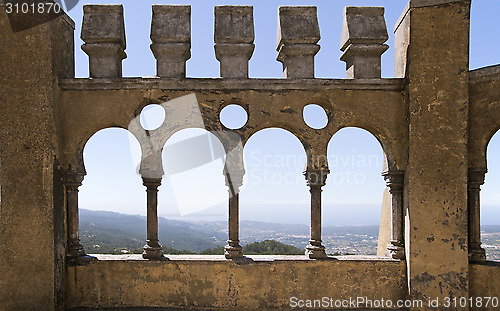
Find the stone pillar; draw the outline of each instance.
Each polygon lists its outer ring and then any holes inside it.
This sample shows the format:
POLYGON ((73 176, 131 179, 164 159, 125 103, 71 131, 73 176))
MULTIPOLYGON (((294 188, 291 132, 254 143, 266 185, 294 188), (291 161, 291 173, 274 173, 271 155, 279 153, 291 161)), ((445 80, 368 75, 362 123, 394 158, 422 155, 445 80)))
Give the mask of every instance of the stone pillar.
POLYGON ((322 236, 321 231, 322 223, 321 219, 322 211, 322 207, 321 198, 322 188, 326 183, 326 178, 330 171, 327 169, 307 169, 304 173, 307 183, 310 188, 311 200, 311 213, 310 236, 310 240, 305 253, 310 259, 319 259, 327 257, 324 246, 322 244, 322 236))
POLYGON ((386 182, 391 198, 391 236, 390 243, 387 245, 386 256, 396 259, 404 260, 404 238, 403 234, 404 222, 403 196, 404 180, 404 171, 398 170, 392 170, 382 173, 382 174, 386 182))
POLYGON ((185 78, 186 74, 186 61, 190 58, 191 38, 191 6, 187 5, 153 5, 152 8, 151 41, 152 39, 151 49, 157 61, 157 76, 169 78, 185 78))
POLYGON ((142 255, 143 259, 156 260, 163 260, 167 259, 163 256, 162 248, 159 243, 158 234, 157 197, 158 188, 161 184, 161 178, 147 178, 143 177, 143 185, 147 188, 146 193, 147 191, 147 243, 144 247, 144 251, 142 255))
POLYGON ((312 6, 294 7, 280 6, 279 13, 277 39, 277 47, 278 55, 277 60, 283 64, 283 78, 314 78, 314 57, 318 52, 320 47, 317 43, 320 39, 320 32, 317 17, 317 8, 312 6))
MULTIPOLYGON (((467 211, 469 88, 469 52, 470 0, 451 1, 447 0, 417 1, 411 0, 396 25, 395 34, 396 74, 410 81, 405 91, 408 131, 408 155, 405 177, 404 203, 407 208, 405 247, 409 293, 410 299, 438 299, 442 301, 447 297, 460 297, 469 298, 469 263, 467 241, 468 216, 467 211)), ((410 310, 434 310, 428 306, 421 308, 410 308, 410 310)), ((445 310, 468 310, 468 308, 450 307, 445 310)))
POLYGON ((468 227, 469 233, 468 238, 469 260, 472 262, 484 262, 486 258, 485 250, 481 246, 480 212, 480 187, 484 184, 485 176, 487 170, 484 168, 468 168, 468 227))
POLYGON ((239 189, 242 185, 245 172, 244 170, 235 170, 225 169, 226 184, 229 189, 229 205, 228 236, 228 244, 226 245, 224 254, 227 259, 239 258, 243 258, 242 248, 239 244, 239 189))
POLYGON ((69 262, 73 264, 83 264, 95 259, 94 257, 86 256, 83 246, 80 244, 79 235, 79 222, 78 189, 82 184, 84 178, 84 174, 76 171, 67 171, 65 177, 66 198, 67 214, 67 237, 66 256, 69 262))
POLYGON ((89 72, 91 78, 118 78, 122 77, 122 60, 126 58, 126 54, 124 51, 126 47, 124 22, 122 5, 85 5, 81 37, 85 44, 82 45, 82 49, 89 57, 89 72))
POLYGON ((252 55, 254 50, 254 35, 253 6, 215 6, 215 27, 214 36, 216 57, 220 63, 220 76, 224 78, 248 78, 248 62, 252 55))
POLYGON ((360 79, 381 78, 381 55, 388 49, 388 45, 384 44, 389 38, 384 17, 384 7, 346 7, 344 10, 344 15, 341 39, 341 49, 342 53, 340 60, 346 62, 347 79, 360 79))

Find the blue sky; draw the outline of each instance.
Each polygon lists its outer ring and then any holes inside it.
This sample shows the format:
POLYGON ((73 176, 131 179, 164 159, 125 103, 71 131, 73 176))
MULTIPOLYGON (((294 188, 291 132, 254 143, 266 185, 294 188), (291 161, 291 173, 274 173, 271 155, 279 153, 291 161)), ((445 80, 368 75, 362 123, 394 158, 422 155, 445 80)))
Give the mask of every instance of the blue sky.
MULTIPOLYGON (((383 0, 289 1, 180 1, 173 2, 144 0, 100 1, 81 1, 69 14, 75 22, 76 77, 88 77, 88 58, 81 50, 80 29, 84 3, 124 3, 128 58, 123 63, 123 74, 128 77, 155 76, 155 62, 150 47, 151 4, 192 4, 192 57, 187 63, 187 77, 219 77, 219 65, 213 51, 213 6, 227 4, 254 5, 255 41, 256 48, 250 63, 250 78, 278 78, 282 76, 282 66, 276 59, 277 8, 281 5, 314 5, 318 7, 318 16, 321 32, 320 51, 315 58, 316 77, 345 78, 345 63, 340 61, 340 38, 343 6, 385 6, 385 15, 390 37, 388 43, 390 48, 383 56, 382 77, 393 77, 394 41, 393 26, 406 5, 406 1, 383 0)), ((258 132, 245 146, 245 159, 247 174, 240 198, 241 219, 291 223, 309 223, 309 193, 302 175, 306 156, 298 140, 285 130, 271 129, 258 132)), ((323 221, 324 225, 378 225, 382 195, 385 185, 380 173, 382 169, 383 155, 380 145, 371 134, 359 129, 343 129, 332 138, 328 154, 331 172, 323 193, 324 204, 323 221)), ((124 130, 106 129, 93 136, 86 146, 84 155, 87 172, 80 194, 80 208, 106 210, 132 214, 145 214, 145 190, 136 169, 140 155, 138 143, 124 130)), ((208 165, 194 169, 181 176, 165 176, 159 193, 159 214, 185 220, 227 220, 227 191, 222 174, 222 161, 214 161, 208 165)), ((500 21, 494 13, 500 11, 500 0, 474 0, 471 19, 471 69, 500 63, 497 40, 500 21)), ((482 194, 482 218, 484 224, 500 224, 500 163, 491 160, 500 154, 500 133, 493 138, 488 151, 489 171, 482 194)), ((175 134, 167 144, 198 135, 207 135, 202 131, 188 130, 175 134)), ((150 116, 143 121, 153 123, 159 118, 152 110, 150 116)))

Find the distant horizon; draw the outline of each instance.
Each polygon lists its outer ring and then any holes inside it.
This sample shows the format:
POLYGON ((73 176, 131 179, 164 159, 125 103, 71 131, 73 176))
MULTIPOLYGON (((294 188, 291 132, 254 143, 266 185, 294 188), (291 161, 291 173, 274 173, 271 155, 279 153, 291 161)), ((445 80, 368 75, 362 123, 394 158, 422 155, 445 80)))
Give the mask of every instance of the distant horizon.
MULTIPOLYGON (((189 222, 227 222, 227 214, 209 213, 197 213, 189 215, 180 216, 179 214, 167 214, 163 213, 158 215, 158 217, 170 220, 189 222)), ((276 219, 258 218, 260 217, 252 218, 246 218, 242 219, 240 216, 240 222, 249 221, 266 223, 271 224, 302 225, 309 225, 309 219, 303 222, 283 221, 276 219)), ((330 226, 334 227, 339 226, 380 226, 380 215, 376 224, 373 222, 371 223, 366 222, 364 223, 332 223, 328 220, 332 218, 339 218, 338 215, 330 215, 327 219, 323 214, 323 226, 330 226)), ((488 209, 491 216, 491 210, 495 210, 495 215, 489 219, 491 221, 485 222, 481 222, 481 226, 500 226, 500 221, 497 223, 491 222, 492 219, 500 219, 500 206, 490 205, 481 206, 482 208, 488 209)), ((108 212, 126 215, 146 217, 146 214, 121 212, 114 210, 80 208, 80 210, 99 212, 108 212)), ((347 207, 347 205, 360 207, 360 204, 341 204, 347 207)), ((373 207, 376 205, 370 204, 363 204, 364 207, 373 207)), ((256 205, 278 205, 276 204, 253 204, 256 205)), ((298 203, 295 205, 303 205, 298 203)), ((308 214, 308 210, 304 212, 308 214)), ((349 217, 353 217, 351 213, 349 217)))

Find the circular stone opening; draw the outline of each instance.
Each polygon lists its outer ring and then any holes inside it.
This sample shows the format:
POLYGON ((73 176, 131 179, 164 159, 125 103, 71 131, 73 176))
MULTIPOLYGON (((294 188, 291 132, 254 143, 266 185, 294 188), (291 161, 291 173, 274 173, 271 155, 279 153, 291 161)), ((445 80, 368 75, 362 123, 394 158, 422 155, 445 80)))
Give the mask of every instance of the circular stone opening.
POLYGON ((310 127, 314 129, 322 129, 327 126, 328 122, 328 117, 323 107, 320 106, 316 104, 310 104, 306 106, 305 106, 303 110, 303 118, 305 123, 310 127))
POLYGON ((152 104, 145 106, 142 110, 140 114, 140 122, 142 127, 146 130, 154 130, 160 127, 163 123, 165 119, 165 109, 161 106, 157 104, 152 104))
POLYGON ((221 122, 226 128, 231 129, 239 129, 243 127, 246 123, 248 119, 248 115, 244 108, 239 105, 232 104, 223 108, 220 113, 219 118, 221 122))

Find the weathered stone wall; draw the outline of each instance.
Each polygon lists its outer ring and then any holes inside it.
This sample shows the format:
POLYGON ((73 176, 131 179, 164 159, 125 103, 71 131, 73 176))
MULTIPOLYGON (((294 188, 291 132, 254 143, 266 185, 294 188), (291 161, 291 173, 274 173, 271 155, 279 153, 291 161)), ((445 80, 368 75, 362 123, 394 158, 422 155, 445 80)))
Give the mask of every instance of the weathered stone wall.
POLYGON ((398 29, 396 34, 403 37, 398 42, 407 42, 408 48, 399 46, 396 55, 406 57, 405 67, 405 76, 408 80, 408 164, 406 172, 407 182, 405 196, 408 213, 406 243, 410 298, 427 299, 437 297, 468 297, 467 196, 467 156, 469 95, 468 91, 469 73, 469 19, 470 1, 460 1, 451 3, 425 7, 409 7, 403 19, 409 19, 409 22, 402 21, 400 26, 408 29, 398 29))
MULTIPOLYGON (((469 285, 470 289, 470 295, 474 300, 478 297, 498 297, 500 292, 500 263, 496 262, 488 262, 490 263, 476 264, 472 264, 469 271, 470 277, 470 281, 469 285)), ((473 310, 495 310, 499 308, 491 305, 487 308, 484 307, 485 303, 484 303, 482 307, 478 306, 470 309, 473 310)), ((486 302, 485 298, 482 302, 486 302)))
POLYGON ((178 307, 237 310, 283 310, 290 309, 290 297, 301 299, 321 299, 325 297, 336 299, 347 299, 357 297, 373 297, 373 299, 390 299, 396 301, 406 296, 405 265, 402 261, 361 258, 355 259, 351 257, 340 260, 311 261, 302 256, 290 256, 286 259, 269 261, 271 256, 266 260, 237 264, 226 260, 221 256, 199 256, 190 259, 182 256, 168 256, 174 260, 166 262, 131 261, 113 260, 93 262, 87 266, 67 268, 66 283, 68 307, 135 307, 139 306, 178 307))
POLYGON ((1 156, 1 210, 2 214, 0 260, 0 310, 55 310, 57 304, 62 307, 62 281, 64 258, 64 202, 62 181, 58 166, 59 150, 57 123, 58 89, 58 77, 73 77, 72 41, 74 28, 71 21, 62 17, 36 27, 14 33, 4 8, 0 6, 0 130, 1 156))

